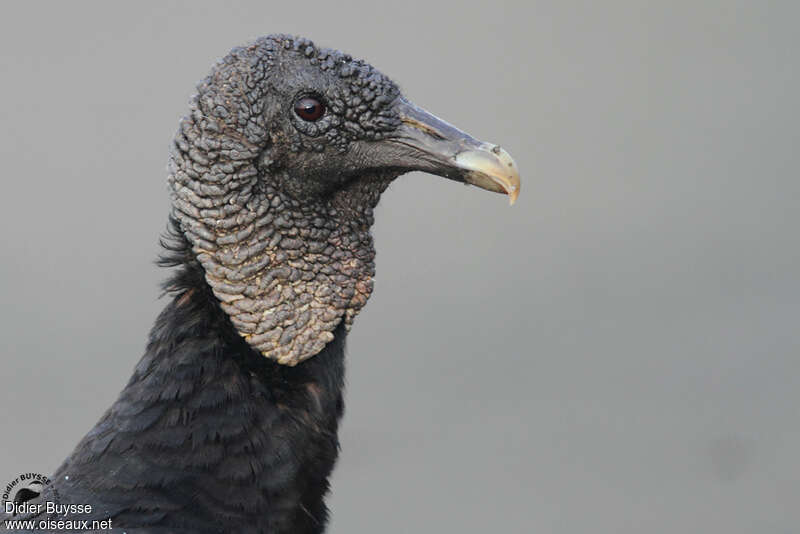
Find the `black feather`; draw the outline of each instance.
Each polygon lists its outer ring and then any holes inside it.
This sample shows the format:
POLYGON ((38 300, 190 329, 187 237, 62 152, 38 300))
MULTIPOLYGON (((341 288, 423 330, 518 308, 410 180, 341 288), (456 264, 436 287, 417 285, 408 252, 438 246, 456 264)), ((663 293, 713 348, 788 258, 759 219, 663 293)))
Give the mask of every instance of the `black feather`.
POLYGON ((370 231, 380 196, 395 178, 407 171, 421 170, 500 192, 499 182, 514 199, 520 187, 513 162, 500 147, 480 142, 405 100, 394 82, 364 62, 337 51, 317 48, 306 39, 275 35, 232 50, 199 85, 175 136, 170 155, 168 182, 172 198, 172 216, 161 243, 164 250, 157 264, 174 270, 161 289, 170 301, 154 323, 144 355, 119 397, 56 472, 52 482, 36 500, 94 507, 82 520, 112 520, 114 528, 134 532, 321 533, 329 514, 323 500, 338 452, 337 428, 343 411, 345 333, 373 291, 375 249, 370 231), (326 111, 311 117, 296 113, 297 100, 312 97, 326 111))
POLYGON ((92 504, 94 511, 80 519, 97 520, 112 518, 115 528, 133 527, 135 532, 230 532, 311 533, 323 531, 328 513, 322 499, 328 488, 327 480, 338 454, 337 427, 343 410, 344 344, 345 331, 339 329, 334 340, 317 356, 294 367, 280 366, 252 350, 235 331, 203 279, 203 272, 173 219, 163 243, 166 251, 158 263, 176 269, 163 288, 173 298, 154 325, 145 354, 119 398, 57 471, 48 490, 55 490, 62 504, 92 504))

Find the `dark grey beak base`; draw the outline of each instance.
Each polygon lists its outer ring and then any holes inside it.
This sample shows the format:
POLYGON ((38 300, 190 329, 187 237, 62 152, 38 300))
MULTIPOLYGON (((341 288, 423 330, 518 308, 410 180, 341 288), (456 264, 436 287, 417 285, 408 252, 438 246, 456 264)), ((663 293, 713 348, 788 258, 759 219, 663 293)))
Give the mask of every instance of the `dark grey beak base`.
POLYGON ((520 178, 515 162, 507 152, 497 145, 478 141, 468 134, 409 102, 403 99, 396 104, 402 123, 390 141, 403 146, 402 154, 403 166, 411 170, 420 170, 477 186, 487 190, 507 194, 511 205, 516 201, 520 190, 520 178))

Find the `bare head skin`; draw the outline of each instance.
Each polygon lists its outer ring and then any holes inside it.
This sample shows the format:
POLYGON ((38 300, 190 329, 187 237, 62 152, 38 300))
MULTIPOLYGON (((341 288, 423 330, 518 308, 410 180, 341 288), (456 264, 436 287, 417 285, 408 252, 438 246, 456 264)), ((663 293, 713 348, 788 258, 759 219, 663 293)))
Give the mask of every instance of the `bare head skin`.
POLYGON ((259 353, 280 363, 292 366, 319 353, 342 321, 348 329, 372 292, 375 254, 370 233, 375 205, 390 182, 405 172, 419 170, 508 195, 512 205, 520 191, 519 173, 509 154, 497 145, 481 142, 406 100, 394 82, 367 64, 336 51, 317 48, 310 40, 272 35, 235 50, 218 63, 200 86, 181 125, 171 152, 170 176, 174 213, 205 271, 206 280, 239 334, 259 353))
POLYGON ((497 145, 478 141, 406 100, 392 81, 367 64, 337 51, 317 49, 309 40, 280 36, 267 36, 227 54, 199 85, 171 146, 169 183, 173 210, 160 264, 174 269, 163 287, 173 297, 155 321, 143 356, 119 397, 53 475, 52 482, 37 499, 76 505, 91 504, 94 512, 81 515, 82 520, 111 520, 117 528, 154 532, 322 534, 329 515, 324 500, 339 449, 338 426, 344 410, 345 340, 348 329, 372 292, 375 254, 371 234, 373 210, 390 182, 408 171, 419 170, 508 195, 512 203, 519 193, 519 176, 511 156, 497 145))

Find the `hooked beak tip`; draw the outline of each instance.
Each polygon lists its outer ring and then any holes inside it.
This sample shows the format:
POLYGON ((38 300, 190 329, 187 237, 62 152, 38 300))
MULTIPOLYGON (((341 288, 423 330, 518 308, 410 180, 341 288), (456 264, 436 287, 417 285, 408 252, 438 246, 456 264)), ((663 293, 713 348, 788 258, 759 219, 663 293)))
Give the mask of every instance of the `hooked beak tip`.
POLYGON ((397 105, 402 122, 394 141, 412 149, 412 152, 403 154, 405 167, 410 170, 420 170, 471 184, 486 190, 507 194, 511 205, 516 202, 520 191, 520 176, 515 162, 508 152, 498 145, 479 141, 426 111, 403 99, 397 105))
POLYGON ((514 205, 519 195, 521 182, 519 172, 515 162, 508 152, 499 146, 488 143, 483 143, 475 149, 471 149, 458 153, 455 157, 455 164, 465 172, 464 177, 466 182, 491 191, 508 194, 509 199, 509 205, 514 205))

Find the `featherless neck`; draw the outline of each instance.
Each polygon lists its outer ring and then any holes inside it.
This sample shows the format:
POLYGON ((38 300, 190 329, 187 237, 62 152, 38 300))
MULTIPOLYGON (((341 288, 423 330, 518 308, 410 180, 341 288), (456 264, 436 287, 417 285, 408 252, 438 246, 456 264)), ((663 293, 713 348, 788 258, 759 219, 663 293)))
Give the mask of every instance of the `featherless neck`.
POLYGON ((173 212, 205 272, 205 279, 235 328, 251 347, 269 359, 291 366, 314 356, 334 339, 334 332, 341 323, 348 330, 372 292, 375 254, 370 230, 373 220, 373 208, 395 174, 377 172, 368 176, 353 176, 325 194, 301 200, 276 186, 286 171, 259 169, 259 154, 251 145, 234 136, 223 148, 209 140, 209 120, 193 114, 183 120, 172 151, 170 182, 173 193, 173 212))

